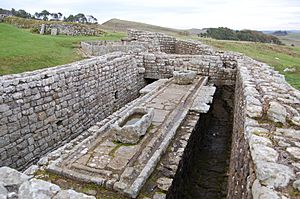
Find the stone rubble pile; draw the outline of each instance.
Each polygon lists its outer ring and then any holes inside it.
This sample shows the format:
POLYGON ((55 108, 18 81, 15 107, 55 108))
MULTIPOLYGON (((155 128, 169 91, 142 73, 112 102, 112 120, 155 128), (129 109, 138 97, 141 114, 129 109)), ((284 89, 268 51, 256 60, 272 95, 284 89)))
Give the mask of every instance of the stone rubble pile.
POLYGON ((70 189, 66 190, 62 190, 59 186, 46 181, 36 179, 23 173, 17 171, 8 167, 0 167, 0 199, 95 199, 95 196, 89 196, 85 194, 76 192, 76 191, 70 189))

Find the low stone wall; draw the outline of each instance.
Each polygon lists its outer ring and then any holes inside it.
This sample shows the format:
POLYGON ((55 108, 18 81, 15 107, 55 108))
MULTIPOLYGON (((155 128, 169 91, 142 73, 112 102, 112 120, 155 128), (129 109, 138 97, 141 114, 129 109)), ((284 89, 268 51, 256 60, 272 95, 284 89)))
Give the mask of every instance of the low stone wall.
POLYGON ((81 47, 88 56, 99 56, 118 51, 129 53, 130 52, 136 52, 145 51, 147 50, 145 46, 141 43, 137 42, 132 42, 120 41, 122 42, 114 41, 93 41, 89 42, 81 42, 81 47))
POLYGON ((150 32, 135 30, 130 30, 129 29, 128 34, 129 39, 134 40, 145 42, 149 42, 154 46, 158 47, 155 51, 159 51, 164 52, 170 54, 174 54, 175 52, 175 46, 176 38, 166 35, 162 33, 158 33, 150 32))
POLYGON ((181 54, 198 55, 216 55, 215 50, 213 50, 211 46, 206 45, 198 41, 191 40, 189 41, 177 40, 175 44, 175 54, 181 54))
POLYGON ((1 134, 0 147, 0 165, 21 169, 34 160, 63 143, 67 142, 97 122, 103 119, 138 96, 139 90, 145 85, 143 75, 139 74, 135 56, 119 53, 109 54, 109 55, 86 60, 62 66, 14 75, 0 76, 0 120, 1 124, 0 129, 1 134))
POLYGON ((42 24, 39 28, 41 34, 61 35, 78 36, 82 35, 85 36, 99 36, 105 32, 91 25, 88 25, 72 23, 50 23, 48 24, 42 24))
POLYGON ((238 59, 238 67, 236 89, 234 123, 231 160, 229 176, 228 198, 290 198, 294 193, 298 194, 300 189, 299 182, 299 173, 300 169, 299 162, 299 155, 300 113, 300 92, 288 84, 285 80, 283 75, 281 75, 271 67, 267 65, 253 60, 247 57, 238 59))
POLYGON ((174 70, 191 70, 197 72, 197 74, 210 77, 210 81, 218 85, 234 85, 235 83, 236 65, 236 61, 234 61, 233 57, 229 58, 228 56, 224 58, 220 56, 193 55, 174 55, 159 53, 154 54, 150 53, 143 53, 144 58, 145 76, 146 78, 159 79, 164 78, 168 78, 172 77, 174 70), (225 65, 225 60, 227 61, 225 65), (229 63, 230 58, 231 60, 229 63))

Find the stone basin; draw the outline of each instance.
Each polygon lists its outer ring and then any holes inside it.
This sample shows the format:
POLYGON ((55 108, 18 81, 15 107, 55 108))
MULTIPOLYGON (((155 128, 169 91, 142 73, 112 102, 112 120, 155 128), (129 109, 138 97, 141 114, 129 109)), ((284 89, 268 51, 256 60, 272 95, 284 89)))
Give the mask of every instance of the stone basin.
POLYGON ((154 114, 154 112, 153 108, 150 108, 136 107, 127 113, 113 124, 112 123, 111 128, 110 130, 113 135, 115 141, 122 142, 122 143, 135 144, 139 141, 140 137, 144 135, 151 124, 154 114))
POLYGON ((173 74, 174 79, 176 84, 183 85, 192 84, 194 79, 195 79, 196 76, 196 72, 188 70, 183 70, 179 71, 174 71, 173 74))

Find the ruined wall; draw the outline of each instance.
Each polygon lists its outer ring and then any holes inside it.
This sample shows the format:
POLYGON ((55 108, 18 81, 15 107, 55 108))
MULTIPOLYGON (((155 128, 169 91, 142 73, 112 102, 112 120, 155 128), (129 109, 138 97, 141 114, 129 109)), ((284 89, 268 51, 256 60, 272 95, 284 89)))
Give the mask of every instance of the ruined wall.
POLYGON ((216 55, 215 50, 213 50, 211 46, 206 45, 200 42, 192 40, 191 41, 177 40, 175 44, 175 54, 182 54, 199 55, 216 55))
POLYGON ((121 53, 115 53, 109 55, 86 60, 62 66, 14 75, 9 75, 0 77, 0 129, 1 136, 0 143, 0 166, 6 165, 11 167, 20 169, 25 167, 30 162, 65 142, 67 142, 97 122, 111 114, 116 110, 124 105, 138 96, 138 91, 145 85, 143 75, 139 74, 136 62, 135 55, 125 55, 121 53))
POLYGON ((103 34, 104 32, 96 27, 96 26, 82 24, 76 23, 64 23, 52 22, 54 23, 43 24, 39 26, 39 32, 42 34, 60 35, 77 36, 83 35, 84 36, 99 36, 103 34))
POLYGON ((226 58, 226 65, 225 62, 225 57, 224 59, 220 56, 193 55, 181 55, 161 54, 157 53, 155 54, 147 53, 143 53, 144 57, 145 77, 154 79, 169 78, 173 76, 173 70, 189 70, 196 71, 198 75, 208 76, 210 77, 210 81, 218 85, 234 85, 235 81, 236 67, 236 62, 232 57, 229 65, 229 58, 226 58))
POLYGON ((299 141, 300 125, 300 91, 292 87, 285 81, 284 76, 280 74, 271 67, 265 64, 255 61, 248 57, 244 56, 238 60, 238 69, 236 87, 235 107, 231 162, 229 176, 228 198, 287 198, 291 197, 291 191, 297 192, 300 167, 297 162, 299 158, 296 153, 300 150, 298 143, 299 141))
POLYGON ((130 52, 136 52, 145 51, 148 49, 142 43, 138 42, 115 41, 92 41, 90 42, 81 42, 81 47, 87 55, 92 56, 99 56, 118 51, 129 53, 130 52))
POLYGON ((150 32, 135 30, 130 30, 129 29, 128 34, 129 39, 135 40, 143 42, 148 42, 152 44, 153 46, 153 50, 149 52, 155 52, 159 51, 171 54, 174 54, 175 52, 175 46, 176 38, 169 36, 166 35, 162 33, 158 33, 150 32))
POLYGON ((236 75, 235 96, 233 129, 232 134, 232 138, 231 151, 229 171, 228 184, 228 193, 227 198, 235 198, 248 199, 252 197, 249 187, 253 179, 253 175, 251 158, 250 154, 249 145, 246 140, 244 136, 245 128, 245 100, 243 91, 244 87, 243 81, 241 77, 240 70, 238 70, 236 75))

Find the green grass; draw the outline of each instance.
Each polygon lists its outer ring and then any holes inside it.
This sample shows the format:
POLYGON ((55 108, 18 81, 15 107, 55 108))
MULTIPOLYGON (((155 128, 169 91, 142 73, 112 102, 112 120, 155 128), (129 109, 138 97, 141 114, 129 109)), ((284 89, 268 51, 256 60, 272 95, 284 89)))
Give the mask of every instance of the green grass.
POLYGON ((285 46, 259 43, 249 42, 226 41, 207 39, 203 39, 202 41, 207 44, 215 47, 222 50, 239 52, 244 54, 256 60, 266 63, 271 66, 272 66, 281 73, 285 75, 287 81, 293 86, 298 89, 300 89, 300 48, 296 47, 285 46), (282 72, 286 68, 294 68, 297 70, 294 72, 282 72))
POLYGON ((149 24, 131 21, 118 19, 112 19, 108 21, 107 21, 102 24, 102 28, 113 31, 116 31, 127 32, 128 29, 135 29, 154 32, 159 32, 167 34, 176 36, 184 34, 185 30, 170 28, 153 25, 149 24))
POLYGON ((56 36, 33 34, 24 29, 19 29, 11 25, 0 23, 0 75, 19 73, 26 71, 30 71, 34 70, 68 63, 79 60, 84 58, 77 51, 80 41, 95 40, 118 40, 126 35, 123 33, 105 33, 102 37, 80 36, 56 36))

